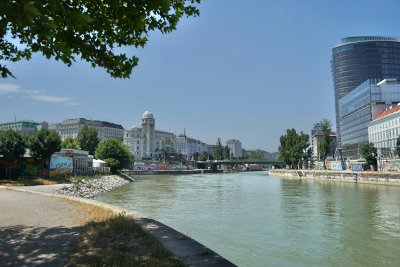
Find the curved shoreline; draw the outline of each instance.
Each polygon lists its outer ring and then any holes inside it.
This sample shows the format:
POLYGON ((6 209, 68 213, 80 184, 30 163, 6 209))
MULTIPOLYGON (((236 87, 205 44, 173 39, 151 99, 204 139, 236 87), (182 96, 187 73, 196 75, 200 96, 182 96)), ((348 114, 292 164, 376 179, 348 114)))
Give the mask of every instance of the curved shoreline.
POLYGON ((125 185, 135 180, 127 176, 117 175, 107 175, 109 176, 94 177, 89 179, 85 179, 69 184, 65 184, 65 186, 61 188, 51 191, 54 193, 71 196, 80 197, 88 199, 92 199, 101 194, 105 193, 114 189, 125 185))
POLYGON ((153 219, 145 217, 144 215, 138 212, 126 209, 120 207, 95 200, 72 196, 43 192, 32 190, 28 190, 21 188, 0 186, 0 188, 22 192, 37 194, 50 197, 54 197, 86 204, 109 210, 116 214, 123 214, 127 216, 131 216, 143 229, 147 231, 153 236, 169 251, 180 259, 188 266, 236 266, 225 258, 193 239, 153 219))

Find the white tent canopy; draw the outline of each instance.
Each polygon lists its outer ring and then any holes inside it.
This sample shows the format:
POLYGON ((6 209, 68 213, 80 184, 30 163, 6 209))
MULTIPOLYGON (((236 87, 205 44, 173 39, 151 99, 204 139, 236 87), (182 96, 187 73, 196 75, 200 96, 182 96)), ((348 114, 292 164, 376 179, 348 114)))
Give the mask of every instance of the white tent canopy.
POLYGON ((106 163, 105 161, 97 159, 93 159, 93 167, 101 167, 105 165, 106 163))

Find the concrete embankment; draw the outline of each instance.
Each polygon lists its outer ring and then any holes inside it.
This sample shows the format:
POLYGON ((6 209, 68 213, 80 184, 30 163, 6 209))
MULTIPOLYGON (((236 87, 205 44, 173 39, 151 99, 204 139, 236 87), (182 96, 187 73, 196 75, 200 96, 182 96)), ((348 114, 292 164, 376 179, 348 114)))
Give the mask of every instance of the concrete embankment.
POLYGON ((274 176, 289 178, 302 179, 310 179, 323 180, 336 181, 358 183, 378 184, 395 185, 400 185, 400 173, 374 172, 364 172, 342 171, 333 171, 325 170, 327 171, 315 170, 296 170, 276 169, 269 171, 269 175, 274 176))

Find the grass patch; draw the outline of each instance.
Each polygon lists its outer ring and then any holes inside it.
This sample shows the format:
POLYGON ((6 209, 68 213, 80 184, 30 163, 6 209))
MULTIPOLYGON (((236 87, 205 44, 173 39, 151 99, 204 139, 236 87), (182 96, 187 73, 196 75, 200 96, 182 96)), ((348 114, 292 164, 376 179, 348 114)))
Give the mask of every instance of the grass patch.
POLYGON ((170 254, 157 240, 135 223, 134 219, 129 216, 118 215, 99 222, 91 222, 85 225, 82 233, 73 244, 69 260, 66 266, 147 266, 151 267, 168 266, 184 266, 180 260, 170 254))
POLYGON ((64 201, 69 203, 73 205, 73 210, 79 210, 82 214, 83 215, 79 221, 76 222, 80 225, 84 225, 89 223, 90 222, 97 222, 106 220, 111 218, 115 216, 115 212, 111 210, 106 208, 93 205, 67 199, 64 199, 64 201))
POLYGON ((99 175, 87 176, 74 176, 53 178, 51 177, 29 177, 19 178, 12 180, 10 180, 0 179, 0 185, 9 186, 25 186, 46 185, 51 185, 56 184, 69 183, 73 182, 75 183, 79 182, 83 180, 87 180, 99 178, 105 175, 103 175, 97 174, 99 175))
POLYGON ((68 182, 68 179, 64 178, 47 178, 39 177, 37 178, 19 178, 15 180, 6 180, 0 179, 0 185, 9 186, 26 186, 45 185, 50 185, 64 183, 68 182))

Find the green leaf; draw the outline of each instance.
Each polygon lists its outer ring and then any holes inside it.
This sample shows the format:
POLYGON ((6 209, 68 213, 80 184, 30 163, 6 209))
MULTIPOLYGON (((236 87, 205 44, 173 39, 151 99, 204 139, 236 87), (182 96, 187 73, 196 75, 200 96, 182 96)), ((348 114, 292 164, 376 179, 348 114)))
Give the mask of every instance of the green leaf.
POLYGON ((35 5, 33 1, 29 1, 31 2, 27 2, 24 6, 24 11, 27 16, 33 19, 33 18, 41 15, 41 14, 37 8, 36 9, 35 5))

